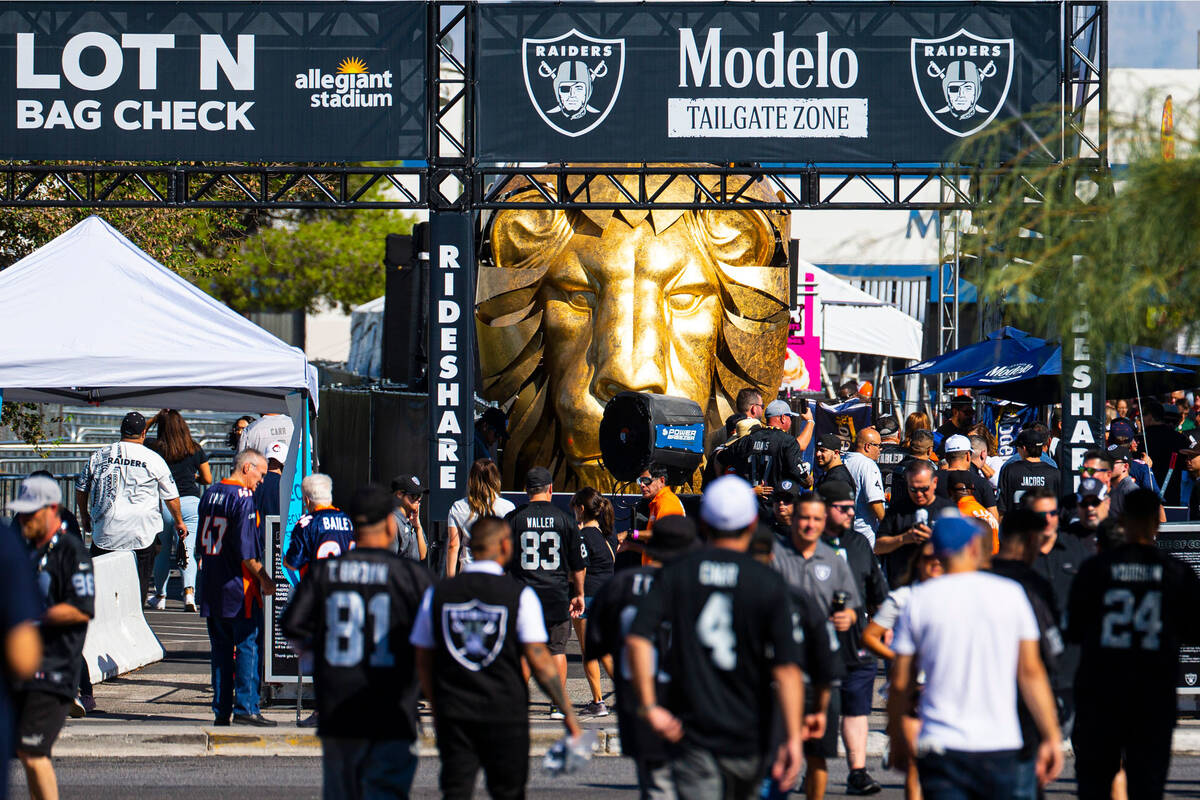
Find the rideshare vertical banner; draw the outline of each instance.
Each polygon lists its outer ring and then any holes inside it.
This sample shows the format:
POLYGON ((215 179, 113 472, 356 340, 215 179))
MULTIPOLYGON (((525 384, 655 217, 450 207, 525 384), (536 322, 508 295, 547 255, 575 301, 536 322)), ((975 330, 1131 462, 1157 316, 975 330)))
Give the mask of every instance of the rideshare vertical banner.
POLYGON ((1084 455, 1091 449, 1104 449, 1106 386, 1105 365, 1102 352, 1095 352, 1091 338, 1090 317, 1081 309, 1073 321, 1062 348, 1063 407, 1062 412, 1062 446, 1066 449, 1062 461, 1064 493, 1074 493, 1078 486, 1084 455))
POLYGON ((430 216, 430 295, 428 351, 430 355, 430 494, 427 511, 431 522, 444 523, 451 503, 465 495, 469 469, 473 459, 474 335, 475 255, 473 214, 433 212, 430 216))
POLYGON ((346 162, 426 158, 426 4, 421 2, 64 2, 13 1, 0 4, 0 159, 315 161, 346 162))

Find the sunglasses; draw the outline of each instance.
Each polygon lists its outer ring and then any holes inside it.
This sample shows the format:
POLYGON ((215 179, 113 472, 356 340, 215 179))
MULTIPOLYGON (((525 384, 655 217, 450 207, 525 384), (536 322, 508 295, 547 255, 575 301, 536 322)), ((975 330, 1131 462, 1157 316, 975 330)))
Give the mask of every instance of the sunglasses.
POLYGON ((1085 467, 1081 469, 1081 472, 1087 475, 1094 475, 1099 473, 1108 472, 1110 471, 1110 469, 1101 467, 1093 468, 1089 468, 1085 467))
POLYGON ((844 513, 854 513, 856 507, 851 503, 836 503, 830 506, 844 513))
POLYGON ((648 486, 654 482, 655 478, 643 476, 636 479, 640 486, 648 486))
POLYGON ((1084 508, 1094 508, 1098 507, 1103 504, 1104 501, 1094 498, 1090 498, 1079 502, 1079 505, 1084 508))
POLYGON ((1040 515, 1043 519, 1047 519, 1050 517, 1058 517, 1061 513, 1056 509, 1054 510, 1045 511, 1037 512, 1033 512, 1040 515))

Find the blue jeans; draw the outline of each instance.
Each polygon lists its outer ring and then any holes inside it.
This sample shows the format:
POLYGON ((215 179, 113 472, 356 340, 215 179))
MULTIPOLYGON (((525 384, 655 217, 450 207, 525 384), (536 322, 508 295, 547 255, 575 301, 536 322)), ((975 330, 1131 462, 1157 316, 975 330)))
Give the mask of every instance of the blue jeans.
MULTIPOLYGON (((161 548, 154 563, 153 572, 153 584, 156 596, 166 596, 170 571, 175 564, 171 556, 172 545, 176 536, 173 519, 164 501, 161 508, 164 523, 159 538, 161 548)), ((197 540, 199 498, 192 496, 180 496, 182 517, 190 535, 185 539, 188 555, 188 564, 182 574, 184 590, 195 590, 196 585, 197 567, 195 552, 197 540)))
POLYGON ((920 756, 917 763, 921 789, 926 800, 1008 800, 1015 796, 1017 788, 1017 751, 969 752, 948 750, 940 753, 930 753, 920 756))
POLYGON ((231 714, 254 715, 260 713, 259 700, 261 667, 259 655, 263 618, 261 609, 255 609, 253 618, 206 618, 211 648, 211 663, 213 694, 212 709, 216 720, 228 720, 231 714))
POLYGON ((1013 800, 1038 800, 1038 784, 1036 771, 1037 763, 1036 755, 1028 760, 1018 760, 1017 765, 1017 777, 1013 800))
POLYGON ((386 798, 408 798, 417 765, 416 744, 408 740, 377 740, 322 736, 322 797, 326 800, 382 800, 386 798))

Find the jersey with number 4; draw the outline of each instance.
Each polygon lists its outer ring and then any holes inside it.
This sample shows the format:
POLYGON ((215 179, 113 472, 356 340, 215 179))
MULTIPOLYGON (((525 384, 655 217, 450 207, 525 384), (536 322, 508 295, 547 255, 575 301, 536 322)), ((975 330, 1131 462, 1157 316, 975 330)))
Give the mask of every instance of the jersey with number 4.
POLYGON ((202 497, 199 507, 197 554, 201 561, 199 577, 200 613, 203 617, 229 618, 250 617, 255 607, 262 604, 258 581, 242 564, 247 559, 262 560, 263 547, 257 523, 257 514, 252 491, 236 482, 225 480, 210 487, 202 497))
POLYGON ((514 540, 514 552, 508 567, 515 578, 533 589, 541 602, 546 623, 552 625, 569 619, 570 573, 586 569, 586 553, 578 527, 566 513, 550 502, 534 501, 512 512, 508 518, 514 540))
POLYGON ((781 664, 804 665, 803 651, 804 633, 799 614, 795 613, 782 577, 744 552, 708 547, 681 557, 662 568, 640 605, 629 633, 654 641, 664 623, 670 628, 670 644, 661 667, 671 678, 668 690, 659 701, 682 721, 685 740, 710 752, 738 756, 763 755, 768 748, 774 703, 772 668, 781 664))
POLYGON ((1075 687, 1077 695, 1112 699, 1114 693, 1133 702, 1159 701, 1170 706, 1173 723, 1181 644, 1197 644, 1200 631, 1196 611, 1200 606, 1200 579, 1189 565, 1151 546, 1127 544, 1089 559, 1082 565, 1071 589, 1067 619, 1067 638, 1082 645, 1075 687))
POLYGON ((320 735, 324 736, 414 740, 418 736, 417 713, 418 687, 413 648, 408 640, 423 596, 432 579, 421 564, 382 549, 360 547, 340 557, 314 561, 281 618, 281 628, 288 638, 312 645, 320 735))

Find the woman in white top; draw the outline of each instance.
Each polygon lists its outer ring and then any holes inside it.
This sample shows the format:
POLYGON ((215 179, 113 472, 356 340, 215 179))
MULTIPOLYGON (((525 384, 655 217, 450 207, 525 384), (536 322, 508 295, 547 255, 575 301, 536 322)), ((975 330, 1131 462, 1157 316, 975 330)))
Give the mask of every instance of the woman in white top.
POLYGON ((515 508, 514 504, 500 496, 501 478, 499 469, 491 459, 479 459, 473 463, 469 473, 467 496, 454 502, 448 512, 447 526, 446 577, 454 577, 463 565, 472 561, 469 546, 471 527, 478 518, 489 515, 503 518, 515 508))
MULTIPOLYGON (((875 654, 892 662, 897 655, 890 647, 891 633, 901 613, 909 602, 914 585, 941 576, 944 571, 942 563, 935 555, 932 542, 927 541, 921 549, 915 552, 898 587, 893 590, 872 617, 863 635, 863 644, 875 654)), ((920 800, 922 796, 916 767, 914 759, 909 765, 906 776, 905 789, 905 800, 920 800)), ((906 717, 904 721, 905 735, 912 741, 916 741, 921 722, 915 717, 906 717)), ((918 684, 923 682, 923 676, 918 675, 918 684)))

